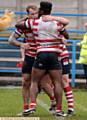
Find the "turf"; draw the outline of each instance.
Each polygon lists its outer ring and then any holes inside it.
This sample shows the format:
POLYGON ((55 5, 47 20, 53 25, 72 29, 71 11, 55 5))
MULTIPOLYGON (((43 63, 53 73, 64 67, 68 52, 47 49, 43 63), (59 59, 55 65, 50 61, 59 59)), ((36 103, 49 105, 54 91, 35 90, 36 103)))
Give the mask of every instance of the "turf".
MULTIPOLYGON (((40 120, 57 120, 55 119, 60 120, 86 120, 87 118, 87 91, 85 90, 76 89, 72 91, 74 92, 75 105, 75 109, 76 115, 71 117, 61 118, 56 118, 50 113, 48 109, 49 109, 50 103, 48 96, 44 93, 39 94, 37 102, 38 102, 37 110, 35 114, 30 116, 31 117, 40 117, 40 120)), ((23 101, 22 100, 21 89, 7 89, 5 88, 1 89, 0 87, 0 117, 17 117, 17 114, 21 112, 22 110, 22 105, 23 101)), ((65 97, 63 97, 63 110, 66 111, 67 111, 67 109, 65 97)))

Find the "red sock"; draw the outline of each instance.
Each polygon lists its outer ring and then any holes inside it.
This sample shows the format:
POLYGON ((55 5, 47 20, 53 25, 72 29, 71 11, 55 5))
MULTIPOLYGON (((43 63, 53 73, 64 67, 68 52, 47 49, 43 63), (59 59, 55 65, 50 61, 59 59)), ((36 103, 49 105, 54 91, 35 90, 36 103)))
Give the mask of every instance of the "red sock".
POLYGON ((29 109, 29 105, 28 104, 24 104, 24 107, 23 105, 24 110, 25 110, 29 109))
POLYGON ((73 94, 72 90, 70 86, 66 87, 65 86, 64 90, 67 102, 68 106, 68 110, 74 110, 74 105, 73 94))
POLYGON ((55 99, 54 95, 53 97, 52 95, 50 98, 51 101, 54 101, 55 99))
POLYGON ((62 110, 62 106, 61 105, 57 105, 56 112, 61 112, 62 110))
POLYGON ((52 106, 56 105, 56 101, 54 96, 51 96, 50 98, 51 106, 52 106))
POLYGON ((36 102, 31 102, 29 106, 29 109, 36 108, 36 102))

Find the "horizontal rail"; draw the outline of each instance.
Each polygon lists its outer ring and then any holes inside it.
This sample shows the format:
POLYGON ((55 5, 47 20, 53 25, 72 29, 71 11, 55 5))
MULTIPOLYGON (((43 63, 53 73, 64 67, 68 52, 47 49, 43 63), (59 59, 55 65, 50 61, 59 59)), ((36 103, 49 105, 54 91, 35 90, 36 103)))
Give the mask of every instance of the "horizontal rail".
MULTIPOLYGON (((83 30, 69 29, 71 30, 66 30, 70 33, 74 33, 83 34, 87 31, 83 30)), ((10 31, 14 31, 16 29, 14 28, 9 28, 6 30, 10 31)))
POLYGON ((0 73, 21 73, 21 69, 17 68, 15 69, 0 69, 0 73))
MULTIPOLYGON (((0 41, 1 40, 5 41, 8 40, 9 37, 0 37, 0 41)), ((20 38, 17 40, 22 41, 23 41, 24 38, 20 38)))
MULTIPOLYGON (((56 12, 58 13, 52 13, 52 15, 58 16, 62 16, 75 17, 87 17, 87 14, 85 14, 79 13, 80 14, 76 13, 72 14, 74 13, 69 14, 71 13, 62 13, 56 12)), ((13 12, 17 15, 25 15, 27 13, 23 11, 15 11, 13 12)), ((4 14, 5 11, 1 10, 0 13, 0 14, 4 14)))

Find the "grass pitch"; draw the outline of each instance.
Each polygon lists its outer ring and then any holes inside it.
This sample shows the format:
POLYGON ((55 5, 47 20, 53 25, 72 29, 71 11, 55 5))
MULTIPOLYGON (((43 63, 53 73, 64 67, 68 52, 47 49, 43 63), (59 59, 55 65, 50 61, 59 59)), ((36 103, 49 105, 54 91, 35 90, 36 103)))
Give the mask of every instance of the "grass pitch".
MULTIPOLYGON (((29 116, 32 117, 40 117, 40 120, 87 120, 87 91, 85 90, 75 89, 73 90, 75 102, 75 109, 76 115, 71 117, 61 118, 55 118, 49 111, 50 102, 48 96, 44 93, 39 94, 38 97, 37 102, 38 104, 36 113, 32 115, 29 116)), ((13 88, 15 89, 2 88, 4 89, 0 88, 0 117, 17 117, 17 114, 21 112, 22 112, 22 106, 23 102, 22 100, 21 89, 13 88)), ((66 113, 67 109, 67 106, 66 101, 64 96, 63 99, 63 109, 66 113)), ((19 119, 21 120, 21 118, 19 119)), ((26 120, 26 118, 24 119, 26 120)))

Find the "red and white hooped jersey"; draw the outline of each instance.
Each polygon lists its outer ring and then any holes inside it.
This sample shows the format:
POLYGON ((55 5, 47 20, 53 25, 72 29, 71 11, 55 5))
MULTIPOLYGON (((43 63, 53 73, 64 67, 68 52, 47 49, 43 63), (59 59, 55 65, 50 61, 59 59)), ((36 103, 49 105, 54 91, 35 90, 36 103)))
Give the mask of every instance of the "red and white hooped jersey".
MULTIPOLYGON (((58 53, 58 57, 59 61, 63 60, 62 63, 63 61, 63 65, 65 65, 69 64, 69 59, 66 58, 69 58, 69 53, 67 48, 65 44, 63 44, 62 52, 59 54, 58 53)), ((61 45, 61 44, 60 43, 60 45, 61 45)))
POLYGON ((62 50, 60 46, 59 47, 60 41, 61 40, 63 36, 61 34, 60 36, 60 31, 62 31, 63 27, 63 25, 56 21, 51 21, 45 22, 42 20, 42 16, 40 19, 30 20, 31 19, 26 20, 26 23, 25 21, 27 28, 30 28, 30 26, 32 30, 36 41, 37 48, 37 52, 62 52, 62 50))
POLYGON ((25 43, 29 43, 29 49, 25 51, 25 55, 33 57, 37 56, 36 55, 36 43, 34 39, 33 34, 31 29, 27 29, 23 30, 17 28, 15 31, 16 34, 20 36, 21 36, 23 33, 25 37, 24 41, 25 43))
POLYGON ((65 58, 69 57, 69 53, 67 48, 65 44, 64 44, 60 44, 61 47, 63 45, 62 50, 62 52, 60 52, 59 57, 60 61, 61 60, 65 58))

